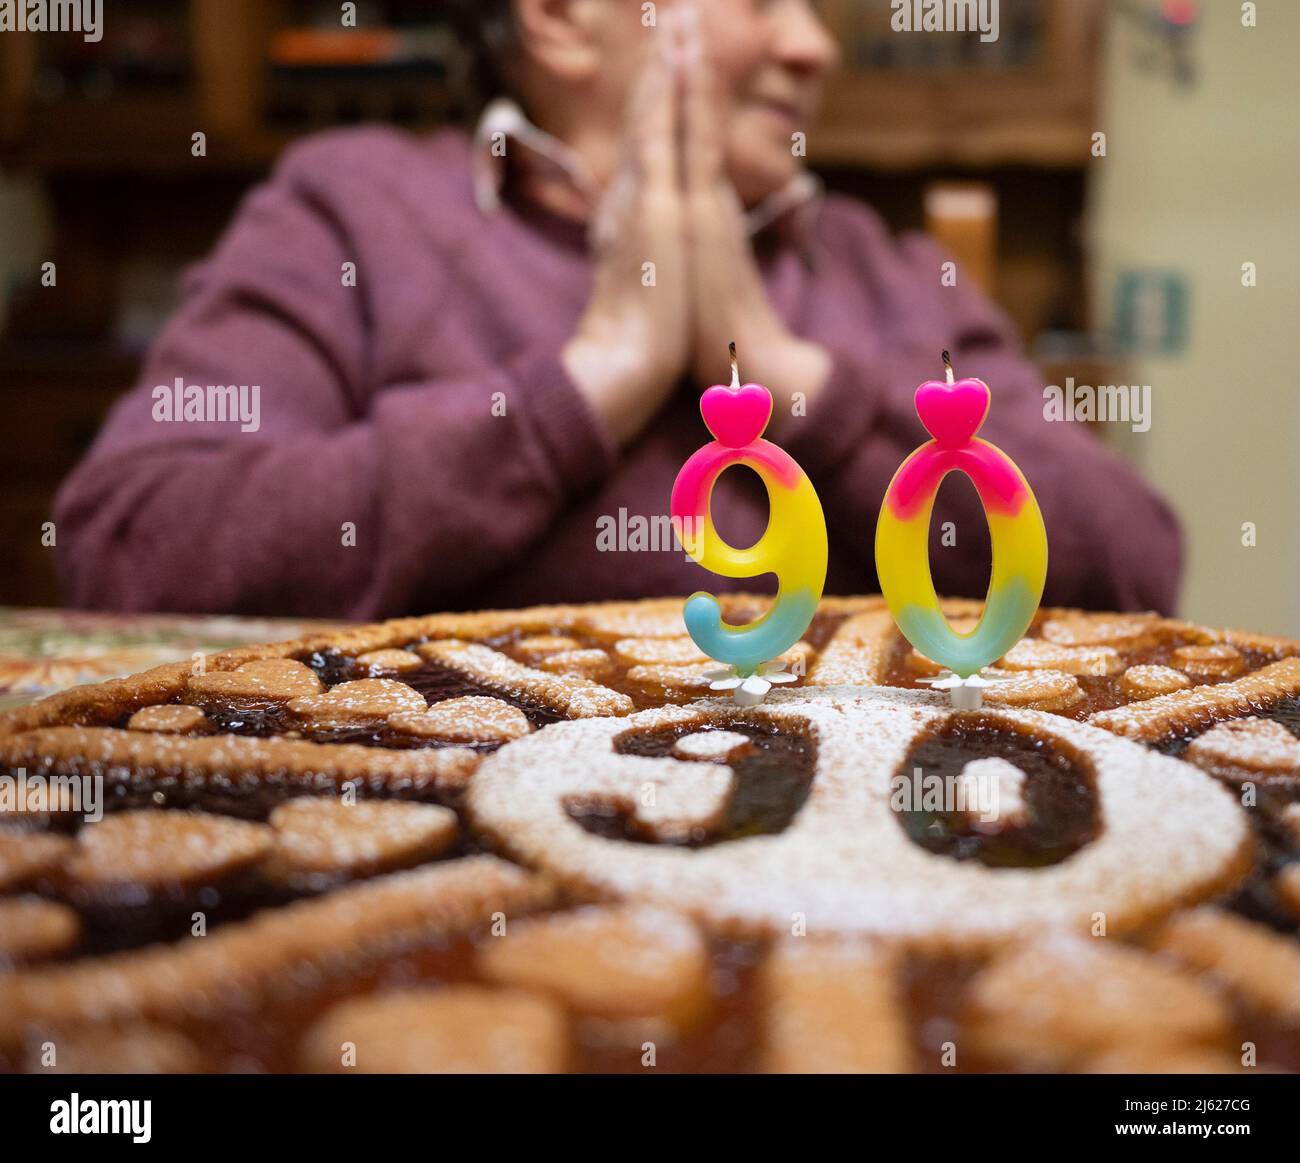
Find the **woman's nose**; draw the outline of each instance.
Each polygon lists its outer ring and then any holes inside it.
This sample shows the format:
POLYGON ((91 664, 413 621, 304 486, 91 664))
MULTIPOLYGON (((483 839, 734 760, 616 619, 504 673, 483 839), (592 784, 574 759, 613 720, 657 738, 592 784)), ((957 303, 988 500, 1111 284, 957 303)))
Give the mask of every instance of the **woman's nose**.
POLYGON ((787 67, 803 71, 822 73, 830 70, 838 61, 840 53, 838 43, 816 13, 808 0, 777 0, 770 10, 769 17, 772 22, 774 55, 787 67))

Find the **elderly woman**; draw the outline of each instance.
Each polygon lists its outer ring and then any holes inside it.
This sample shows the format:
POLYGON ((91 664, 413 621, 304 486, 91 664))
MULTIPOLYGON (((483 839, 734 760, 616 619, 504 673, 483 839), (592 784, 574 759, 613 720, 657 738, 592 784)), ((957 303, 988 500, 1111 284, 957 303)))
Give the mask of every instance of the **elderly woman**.
MULTIPOLYGON (((874 522, 891 473, 924 436, 911 407, 914 385, 937 374, 943 347, 960 373, 986 379, 995 399, 984 433, 1017 460, 1041 502, 1052 546, 1047 602, 1119 608, 1171 607, 1179 568, 1179 534, 1167 505, 1078 426, 1045 421, 1041 385, 1002 314, 966 286, 941 285, 942 256, 923 237, 894 242, 873 212, 853 201, 821 194, 791 144, 812 126, 835 46, 806 0, 664 0, 478 0, 473 8, 481 71, 497 93, 472 140, 450 129, 423 139, 380 127, 330 133, 299 143, 245 203, 215 254, 186 277, 184 305, 156 340, 137 390, 123 399, 58 499, 57 524, 68 597, 78 605, 115 608, 266 612, 371 617, 415 611, 763 587, 763 579, 728 581, 704 573, 668 544, 623 544, 613 531, 664 514, 677 469, 707 437, 696 406, 701 389, 727 377, 727 342, 737 342, 743 378, 769 385, 776 402, 769 434, 803 465, 820 493, 831 536, 828 592, 872 591, 874 522), (245 421, 212 412, 207 386, 244 386, 245 421), (193 408, 171 408, 176 383, 193 388, 193 408)), ((987 536, 977 497, 965 483, 943 494, 935 514, 956 529, 933 554, 939 591, 981 596, 987 581, 987 536)), ((713 493, 714 521, 732 543, 749 544, 766 524, 766 498, 755 476, 728 472, 713 493)))

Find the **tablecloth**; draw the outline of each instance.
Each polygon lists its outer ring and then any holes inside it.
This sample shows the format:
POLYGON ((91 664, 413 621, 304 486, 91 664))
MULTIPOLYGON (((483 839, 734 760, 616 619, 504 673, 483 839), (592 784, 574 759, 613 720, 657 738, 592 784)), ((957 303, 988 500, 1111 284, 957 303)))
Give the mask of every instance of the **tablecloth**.
POLYGON ((0 711, 9 709, 70 686, 129 674, 166 662, 187 659, 196 652, 212 652, 252 643, 282 640, 333 627, 340 623, 303 620, 144 614, 119 615, 55 609, 0 607, 0 711))

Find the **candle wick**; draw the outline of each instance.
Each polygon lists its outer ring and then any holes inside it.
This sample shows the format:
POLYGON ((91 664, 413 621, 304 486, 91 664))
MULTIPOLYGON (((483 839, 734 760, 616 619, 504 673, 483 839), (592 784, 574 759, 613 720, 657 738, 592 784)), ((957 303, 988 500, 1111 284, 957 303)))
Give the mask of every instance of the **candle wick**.
POLYGON ((954 373, 950 357, 949 351, 945 349, 942 353, 942 359, 945 367, 946 379, 947 383, 951 385, 955 383, 954 373))
POLYGON ((738 370, 738 359, 735 341, 733 341, 728 344, 729 350, 731 373, 731 389, 740 389, 740 382, 738 370))

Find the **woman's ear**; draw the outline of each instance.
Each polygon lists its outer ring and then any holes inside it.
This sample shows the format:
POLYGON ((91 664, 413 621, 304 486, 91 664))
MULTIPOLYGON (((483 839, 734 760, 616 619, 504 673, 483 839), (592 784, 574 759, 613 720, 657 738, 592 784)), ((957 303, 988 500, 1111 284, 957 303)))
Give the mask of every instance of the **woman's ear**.
POLYGON ((521 54, 525 61, 544 75, 571 84, 582 84, 591 80, 600 70, 605 38, 610 32, 609 25, 620 5, 609 0, 514 0, 516 26, 521 54))

